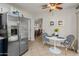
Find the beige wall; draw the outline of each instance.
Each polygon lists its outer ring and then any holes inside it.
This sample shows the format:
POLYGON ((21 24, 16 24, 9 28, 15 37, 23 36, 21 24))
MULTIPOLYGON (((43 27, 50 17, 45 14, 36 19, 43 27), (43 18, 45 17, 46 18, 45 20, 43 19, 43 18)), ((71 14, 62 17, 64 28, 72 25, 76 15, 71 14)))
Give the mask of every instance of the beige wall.
POLYGON ((72 34, 76 35, 76 12, 75 8, 67 8, 69 9, 64 9, 60 11, 56 11, 51 13, 53 14, 48 13, 50 14, 43 14, 37 15, 39 16, 35 18, 43 18, 43 31, 48 33, 50 35, 53 33, 54 29, 54 28, 59 27, 60 31, 59 32, 59 36, 65 37, 70 34, 72 34), (63 21, 63 25, 62 26, 58 26, 57 24, 58 20, 63 21), (50 26, 50 21, 54 21, 54 26, 50 26))

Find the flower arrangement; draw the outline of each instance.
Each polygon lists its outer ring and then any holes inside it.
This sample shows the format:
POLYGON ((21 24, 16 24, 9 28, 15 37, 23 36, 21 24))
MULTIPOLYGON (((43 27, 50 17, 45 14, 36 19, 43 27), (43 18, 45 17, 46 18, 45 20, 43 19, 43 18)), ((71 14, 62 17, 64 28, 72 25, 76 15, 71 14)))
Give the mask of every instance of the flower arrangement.
POLYGON ((54 31, 55 32, 59 32, 59 28, 55 28, 54 31))
POLYGON ((54 31, 54 35, 58 37, 59 35, 58 36, 59 28, 55 28, 54 31))

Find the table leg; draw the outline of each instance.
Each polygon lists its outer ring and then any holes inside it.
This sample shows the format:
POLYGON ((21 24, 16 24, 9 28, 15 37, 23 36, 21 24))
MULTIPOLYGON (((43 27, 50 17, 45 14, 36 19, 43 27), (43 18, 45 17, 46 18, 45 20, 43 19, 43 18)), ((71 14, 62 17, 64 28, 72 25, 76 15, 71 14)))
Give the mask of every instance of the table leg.
POLYGON ((60 54, 61 52, 61 50, 56 47, 56 41, 54 41, 54 47, 49 48, 49 51, 55 54, 60 54))

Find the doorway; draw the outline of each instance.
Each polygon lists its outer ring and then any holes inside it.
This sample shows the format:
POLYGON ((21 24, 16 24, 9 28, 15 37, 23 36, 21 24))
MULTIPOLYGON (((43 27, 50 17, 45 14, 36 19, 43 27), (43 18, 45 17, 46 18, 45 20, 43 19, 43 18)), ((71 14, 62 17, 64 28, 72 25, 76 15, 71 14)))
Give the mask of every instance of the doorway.
POLYGON ((43 19, 41 18, 39 18, 35 20, 34 25, 34 34, 35 32, 34 36, 36 40, 37 37, 41 37, 42 35, 42 29, 43 29, 42 25, 43 23, 43 19))

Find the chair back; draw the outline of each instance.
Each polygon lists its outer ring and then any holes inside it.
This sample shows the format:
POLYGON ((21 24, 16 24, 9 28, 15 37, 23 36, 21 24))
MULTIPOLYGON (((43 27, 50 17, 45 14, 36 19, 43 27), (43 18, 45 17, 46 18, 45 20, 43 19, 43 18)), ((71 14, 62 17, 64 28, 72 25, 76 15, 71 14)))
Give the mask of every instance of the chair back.
POLYGON ((75 38, 74 35, 71 34, 70 36, 69 34, 64 42, 64 44, 68 46, 69 48, 71 46, 75 38))
POLYGON ((47 33, 43 33, 43 36, 48 36, 48 34, 47 33))
POLYGON ((47 33, 43 33, 42 36, 42 37, 44 41, 48 41, 50 40, 45 37, 49 35, 47 33))

